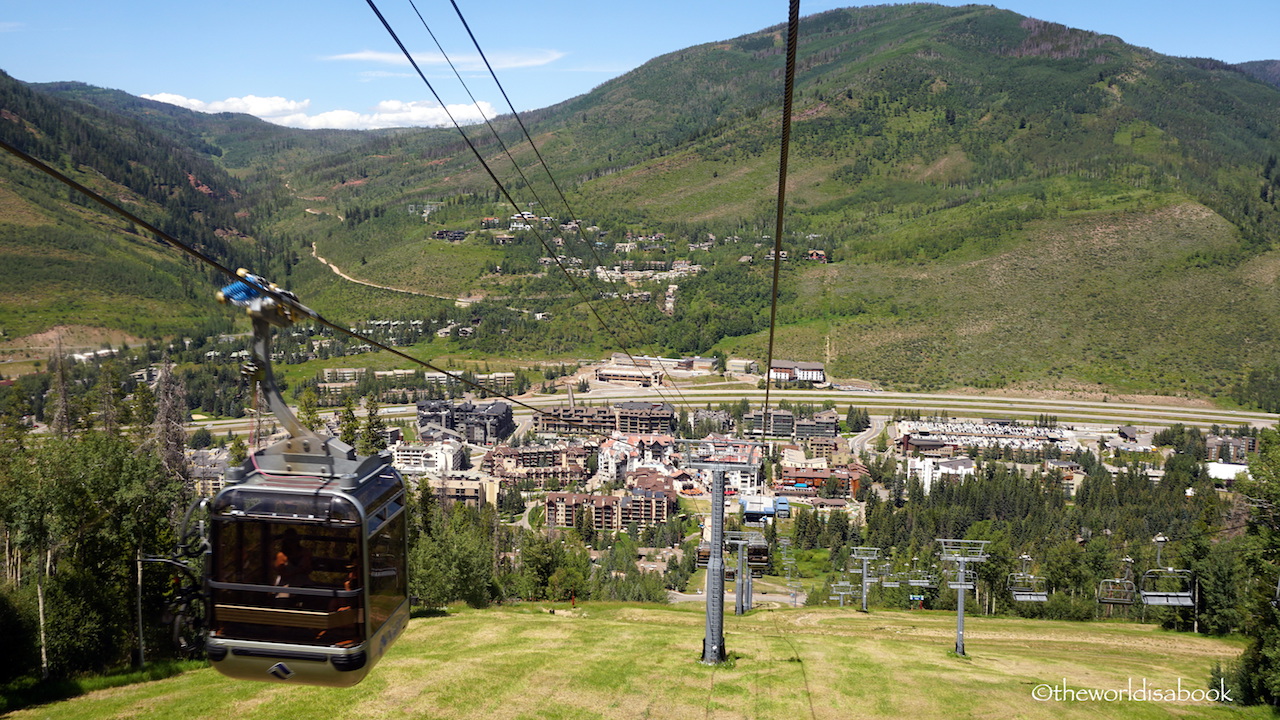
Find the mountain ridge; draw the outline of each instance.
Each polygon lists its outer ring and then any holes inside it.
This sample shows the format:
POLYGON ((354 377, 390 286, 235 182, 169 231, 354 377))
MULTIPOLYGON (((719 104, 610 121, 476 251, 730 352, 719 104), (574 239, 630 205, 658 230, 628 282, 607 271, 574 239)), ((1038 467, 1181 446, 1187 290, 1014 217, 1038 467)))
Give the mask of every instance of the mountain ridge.
MULTIPOLYGON (((1043 22, 986 6, 950 7, 920 5, 832 10, 802 19, 785 246, 797 257, 812 247, 825 252, 834 265, 785 267, 780 317, 793 354, 829 359, 835 375, 864 377, 901 387, 998 386, 1027 382, 1223 396, 1246 372, 1277 361, 1273 260, 1280 224, 1276 211, 1280 91, 1242 65, 1164 56, 1105 35, 1043 22), (1057 339, 1016 346, 1003 337, 1054 317, 1054 305, 1034 288, 1056 286, 1070 297, 1071 317, 1051 321, 1057 339), (995 303, 1010 319, 965 325, 955 311, 977 313, 995 303), (989 269, 1003 264, 1020 273, 999 292, 989 269), (1062 268, 1035 262, 1037 247, 1059 247, 1062 268), (1147 317, 1113 313, 1114 306, 1143 307, 1147 317), (1116 260, 1099 266, 1089 253, 1102 249, 1116 260), (892 362, 862 347, 889 349, 892 362), (1123 238, 1099 246, 1095 233, 1123 238), (1152 349, 1132 339, 1155 337, 1152 349)), ((781 62, 778 27, 668 53, 579 97, 522 116, 581 216, 601 229, 600 251, 622 260, 669 263, 673 253, 714 266, 706 276, 681 282, 681 300, 669 319, 648 304, 631 309, 640 324, 626 336, 644 350, 705 353, 714 348, 759 355, 768 302, 764 269, 736 263, 772 232, 781 62), (670 237, 663 251, 611 252, 626 235, 658 232, 670 237), (690 249, 712 235, 718 238, 709 249, 690 249)), ((258 235, 277 238, 284 271, 322 306, 331 301, 329 276, 308 260, 311 244, 350 273, 398 287, 430 285, 439 294, 512 296, 569 324, 586 311, 555 278, 538 278, 538 256, 549 252, 530 236, 497 247, 482 233, 460 244, 432 239, 432 232, 510 214, 460 141, 448 130, 407 130, 360 134, 274 129, 244 118, 209 116, 185 128, 172 128, 177 113, 63 84, 42 91, 109 104, 136 118, 158 113, 176 143, 222 150, 207 154, 270 198, 256 212, 258 235), (428 202, 434 207, 428 222, 404 210, 428 202)), ((466 341, 481 352, 535 352, 539 336, 502 307, 472 309, 506 328, 507 335, 466 341)), ((539 212, 566 217, 545 179, 514 179, 494 140, 476 140, 523 204, 538 199, 539 212)), ((516 160, 527 165, 534 157, 506 117, 496 121, 516 160)), ((568 243, 559 251, 596 265, 593 246, 568 243)))

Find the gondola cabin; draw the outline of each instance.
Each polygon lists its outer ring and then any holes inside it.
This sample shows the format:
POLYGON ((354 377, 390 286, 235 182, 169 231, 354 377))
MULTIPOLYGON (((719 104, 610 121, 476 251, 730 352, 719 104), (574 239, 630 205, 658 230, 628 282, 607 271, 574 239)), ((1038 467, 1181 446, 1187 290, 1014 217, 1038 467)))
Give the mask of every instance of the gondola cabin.
POLYGON ((317 317, 293 295, 242 269, 238 281, 220 290, 218 300, 246 308, 253 325, 253 358, 241 372, 258 383, 267 404, 291 437, 252 454, 241 466, 228 468, 225 487, 209 505, 209 554, 204 565, 209 612, 205 650, 215 670, 238 679, 345 687, 355 685, 365 677, 408 624, 406 489, 386 450, 372 456, 358 456, 353 448, 337 438, 316 435, 297 420, 279 392, 271 367, 271 326, 288 327, 302 316, 317 317))
POLYGON ((709 565, 711 554, 711 543, 704 541, 699 544, 696 553, 696 566, 701 569, 706 569, 709 565))
POLYGON ((255 453, 243 466, 228 470, 227 484, 210 506, 211 556, 206 564, 206 580, 211 599, 207 651, 213 667, 231 678, 332 686, 353 686, 365 677, 408 623, 409 607, 407 596, 405 486, 386 453, 359 459, 350 447, 333 438, 292 438, 255 453))
POLYGON ((760 578, 768 568, 770 563, 770 557, 769 546, 766 542, 753 540, 747 544, 747 564, 751 571, 752 577, 760 578))

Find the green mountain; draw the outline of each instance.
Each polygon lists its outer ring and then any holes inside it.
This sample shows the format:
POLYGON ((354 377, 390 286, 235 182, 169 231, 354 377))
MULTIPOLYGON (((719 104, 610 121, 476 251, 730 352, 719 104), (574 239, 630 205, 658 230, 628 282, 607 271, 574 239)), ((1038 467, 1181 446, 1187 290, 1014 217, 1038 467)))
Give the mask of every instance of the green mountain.
MULTIPOLYGON (((9 339, 58 325, 118 328, 143 338, 189 330, 208 315, 208 300, 202 288, 206 273, 131 223, 104 212, 100 206, 5 153, 0 153, 0 275, 5 289, 0 293, 0 327, 9 339)), ((218 148, 197 142, 182 146, 152 126, 82 102, 52 98, 0 73, 0 139, 50 164, 110 200, 129 208, 160 228, 226 263, 257 263, 266 247, 253 237, 252 208, 261 200, 217 162, 218 148)))
MULTIPOLYGON (((1250 372, 1276 364, 1280 218, 1277 214, 1280 90, 1265 81, 1267 65, 1168 57, 1101 35, 1034 20, 986 6, 944 7, 919 4, 836 10, 802 19, 784 242, 792 258, 783 269, 778 318, 786 357, 824 360, 836 377, 861 377, 904 388, 971 386, 1086 392, 1115 391, 1225 396, 1250 372), (800 262, 809 249, 823 250, 834 263, 800 262)), ((378 284, 447 296, 486 295, 495 299, 467 310, 497 330, 463 342, 488 353, 571 352, 581 342, 673 353, 722 350, 763 358, 771 288, 764 236, 772 235, 780 130, 783 27, 666 54, 590 93, 522 117, 573 207, 565 209, 509 117, 495 122, 522 175, 484 128, 466 128, 522 211, 584 220, 603 231, 555 249, 588 265, 689 258, 711 270, 681 283, 673 317, 662 315, 654 302, 624 308, 597 293, 612 290, 585 279, 572 283, 537 263, 551 252, 528 232, 501 246, 483 232, 458 243, 431 237, 440 228, 476 229, 480 218, 513 212, 454 131, 306 132, 273 127, 242 116, 205 116, 81 85, 40 86, 47 101, 88 104, 156 134, 247 186, 241 198, 252 198, 253 235, 304 296, 347 316, 440 310, 429 301, 389 292, 356 304, 309 255, 311 246, 353 276, 378 284), (651 249, 612 254, 627 233, 667 235, 651 249), (509 307, 552 311, 556 322, 536 325, 509 307), (713 248, 690 248, 713 235, 713 248)), ((666 282, 644 287, 660 298, 666 282)))
POLYGON ((1256 78, 1274 86, 1280 87, 1280 60, 1266 60, 1264 61, 1254 61, 1237 64, 1235 67, 1244 72, 1256 78))

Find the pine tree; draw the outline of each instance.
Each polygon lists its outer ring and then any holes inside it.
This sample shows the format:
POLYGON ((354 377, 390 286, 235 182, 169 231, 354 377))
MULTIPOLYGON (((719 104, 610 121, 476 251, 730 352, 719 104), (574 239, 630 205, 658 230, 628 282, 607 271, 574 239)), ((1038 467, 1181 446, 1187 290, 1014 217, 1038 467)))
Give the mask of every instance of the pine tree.
POLYGON ((385 422, 379 415, 379 405, 376 400, 370 399, 366 401, 366 420, 356 444, 357 452, 362 455, 371 455, 387 447, 385 422))
POLYGON ((113 361, 108 361, 101 366, 98 379, 94 387, 89 405, 89 410, 97 415, 97 426, 108 434, 114 434, 119 428, 122 416, 126 414, 127 408, 123 406, 120 390, 121 384, 119 366, 113 361))
POLYGON ((242 436, 236 434, 229 447, 229 461, 233 464, 239 464, 245 461, 248 456, 248 450, 242 436))
POLYGON ((298 419, 301 424, 308 429, 314 431, 318 430, 321 426, 321 421, 318 412, 318 398, 313 388, 307 387, 302 393, 299 398, 299 406, 298 419))
POLYGON ((339 417, 339 438, 342 442, 354 447, 357 441, 359 433, 360 424, 355 412, 355 398, 349 395, 344 398, 344 405, 339 417))

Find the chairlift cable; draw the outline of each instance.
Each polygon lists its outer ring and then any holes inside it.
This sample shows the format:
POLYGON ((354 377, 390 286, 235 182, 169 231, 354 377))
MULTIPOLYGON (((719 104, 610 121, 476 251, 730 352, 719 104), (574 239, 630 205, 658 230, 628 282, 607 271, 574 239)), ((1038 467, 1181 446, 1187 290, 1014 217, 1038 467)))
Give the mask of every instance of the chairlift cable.
MULTIPOLYGON (((366 0, 388 33, 446 114, 477 160, 502 194, 516 212, 520 212, 520 207, 506 187, 497 176, 474 143, 451 112, 403 42, 373 0, 366 0)), ((635 364, 634 356, 609 323, 604 320, 591 300, 565 266, 540 229, 534 229, 534 234, 562 273, 563 273, 601 327, 612 336, 615 341, 635 364)), ((663 395, 660 385, 654 388, 664 401, 668 399, 663 395)))
POLYGON ((783 109, 775 225, 769 335, 766 368, 765 373, 766 389, 763 409, 767 420, 772 382, 770 377, 774 352, 779 283, 788 163, 797 51, 799 18, 799 0, 790 0, 788 25, 783 109))

